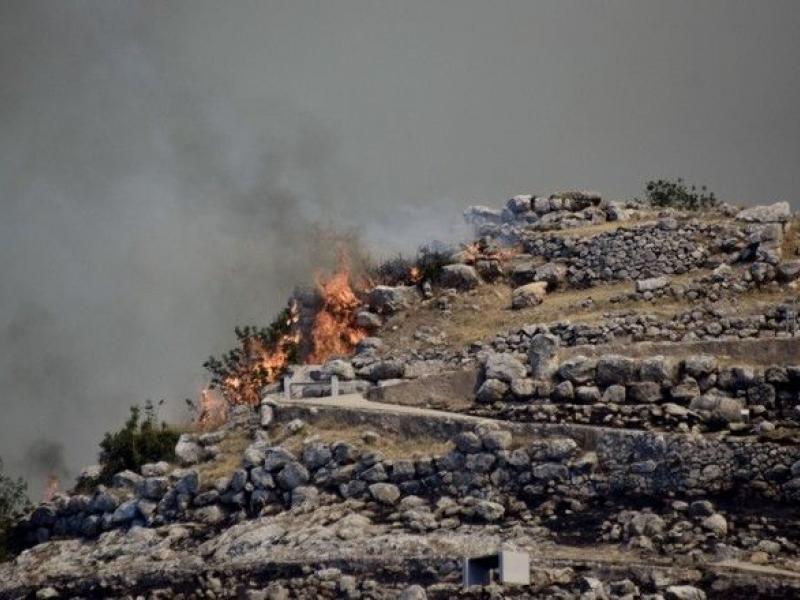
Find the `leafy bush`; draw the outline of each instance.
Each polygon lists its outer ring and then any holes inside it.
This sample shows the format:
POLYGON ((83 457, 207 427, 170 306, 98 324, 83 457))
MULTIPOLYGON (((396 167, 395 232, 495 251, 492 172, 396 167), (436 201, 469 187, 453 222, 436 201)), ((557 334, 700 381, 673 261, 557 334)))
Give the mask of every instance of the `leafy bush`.
POLYGON ((715 206, 719 203, 713 192, 707 193, 705 185, 701 187, 699 193, 694 185, 687 189, 682 178, 673 181, 667 180, 647 181, 645 188, 647 199, 652 206, 675 208, 685 210, 698 210, 715 206))
POLYGON ((100 444, 101 450, 100 461, 103 466, 102 480, 109 482, 114 473, 128 469, 138 471, 143 464, 164 460, 169 461, 174 460, 174 450, 180 434, 177 430, 163 422, 158 421, 156 408, 151 401, 146 401, 143 412, 137 405, 130 408, 130 416, 121 430, 113 433, 106 433, 100 444))
POLYGON ((26 494, 27 484, 21 479, 14 480, 3 474, 3 466, 2 459, 0 459, 0 562, 12 556, 12 531, 14 524, 31 506, 26 494))

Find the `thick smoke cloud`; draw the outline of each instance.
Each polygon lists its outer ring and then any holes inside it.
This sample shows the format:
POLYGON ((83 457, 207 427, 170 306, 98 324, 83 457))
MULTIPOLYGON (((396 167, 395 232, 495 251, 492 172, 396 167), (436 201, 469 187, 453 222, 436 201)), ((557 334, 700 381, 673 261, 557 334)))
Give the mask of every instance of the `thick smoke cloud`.
POLYGON ((129 404, 163 396, 175 400, 196 394, 203 384, 202 360, 230 345, 233 325, 267 321, 282 305, 291 289, 331 259, 330 242, 311 233, 316 225, 355 229, 376 254, 386 256, 434 237, 454 237, 460 209, 469 203, 499 202, 512 193, 574 186, 595 188, 610 196, 633 196, 647 177, 681 175, 737 202, 791 200, 798 183, 799 88, 786 69, 797 61, 800 18, 794 2, 611 2, 605 3, 447 0, 442 2, 346 1, 339 2, 71 1, 9 0, 0 6, 0 454, 12 471, 38 479, 42 455, 40 439, 64 447, 60 459, 71 473, 92 460, 103 432, 122 423, 129 404))

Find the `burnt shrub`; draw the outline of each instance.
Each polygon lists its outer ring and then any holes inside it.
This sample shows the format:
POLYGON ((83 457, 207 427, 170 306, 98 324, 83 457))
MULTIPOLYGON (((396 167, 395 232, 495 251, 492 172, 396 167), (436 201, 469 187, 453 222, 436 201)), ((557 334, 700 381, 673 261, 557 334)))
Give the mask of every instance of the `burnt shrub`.
POLYGON ((101 451, 99 459, 103 467, 102 480, 108 483, 116 472, 127 470, 138 471, 142 465, 153 462, 173 460, 175 447, 180 435, 180 431, 158 419, 156 407, 151 401, 146 401, 143 409, 137 406, 130 407, 130 416, 121 429, 115 432, 107 432, 100 443, 101 451))
POLYGON ((673 208, 687 210, 699 210, 716 206, 718 201, 713 192, 707 192, 706 186, 701 186, 699 192, 694 184, 688 189, 681 177, 675 180, 666 180, 662 179, 648 181, 645 186, 646 199, 654 207, 673 208))
POLYGON ((416 266, 415 261, 400 254, 383 262, 373 270, 372 276, 376 283, 383 285, 395 286, 400 285, 406 285, 414 283, 416 266))
POLYGON ((419 271, 419 276, 422 281, 437 281, 444 267, 452 262, 452 248, 446 244, 439 242, 433 242, 419 248, 416 265, 419 271))

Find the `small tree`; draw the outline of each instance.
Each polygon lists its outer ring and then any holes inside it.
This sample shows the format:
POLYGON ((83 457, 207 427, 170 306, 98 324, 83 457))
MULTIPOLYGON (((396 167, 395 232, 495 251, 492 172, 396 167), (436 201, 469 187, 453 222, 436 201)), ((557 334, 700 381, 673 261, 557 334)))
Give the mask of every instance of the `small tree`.
POLYGON ((673 181, 660 179, 648 181, 645 187, 647 199, 650 204, 657 207, 665 207, 687 210, 698 210, 718 205, 718 201, 713 192, 708 193, 705 185, 700 187, 699 193, 695 185, 688 189, 680 177, 679 178, 673 181))
MULTIPOLYGON (((108 482, 115 473, 127 469, 138 471, 143 464, 164 460, 169 461, 174 460, 174 450, 180 434, 179 432, 165 423, 158 421, 156 408, 150 400, 145 402, 143 411, 137 406, 130 407, 130 416, 120 431, 106 433, 100 444, 101 449, 100 460, 103 467, 102 479, 108 482)), ((164 404, 162 399, 158 405, 164 404)))
POLYGON ((3 474, 3 463, 0 457, 0 561, 8 559, 12 554, 12 529, 15 523, 31 506, 26 494, 27 484, 21 479, 15 480, 3 474))

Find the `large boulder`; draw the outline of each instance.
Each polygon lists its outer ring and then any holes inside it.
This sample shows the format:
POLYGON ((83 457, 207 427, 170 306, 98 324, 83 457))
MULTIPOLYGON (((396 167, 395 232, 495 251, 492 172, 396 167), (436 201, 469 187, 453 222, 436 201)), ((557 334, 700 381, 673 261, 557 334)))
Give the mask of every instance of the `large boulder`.
POLYGON ((399 499, 401 494, 398 487, 392 484, 386 483, 375 483, 368 486, 368 488, 371 496, 380 503, 388 505, 394 505, 399 499))
POLYGON ((718 363, 716 357, 712 355, 693 355, 686 357, 683 361, 683 369, 688 375, 697 379, 709 375, 717 370, 718 363))
POLYGON ((574 384, 584 384, 594 379, 596 370, 596 360, 582 355, 578 355, 570 358, 563 361, 559 367, 558 372, 559 377, 574 384))
POLYGON ((492 353, 487 358, 484 368, 485 378, 490 379, 497 379, 509 384, 516 379, 523 378, 526 376, 527 372, 525 365, 518 360, 513 355, 506 353, 492 353))
POLYGON ((624 356, 611 354, 601 357, 597 362, 596 380, 599 386, 607 386, 615 384, 625 385, 632 382, 636 378, 637 372, 637 363, 632 359, 624 356))
POLYGON ((524 262, 515 265, 509 274, 509 278, 513 286, 521 286, 535 281, 537 269, 539 268, 534 262, 524 262))
POLYGON ((670 281, 668 277, 664 276, 649 278, 636 281, 636 291, 641 293, 663 289, 669 286, 670 281))
POLYGON ((706 394, 692 399, 689 408, 704 415, 708 421, 713 424, 725 426, 734 423, 738 423, 744 420, 743 412, 743 405, 739 399, 729 397, 716 394, 706 394))
POLYGON ((546 295, 547 283, 543 281, 539 281, 520 286, 512 291, 512 309, 520 309, 539 305, 543 302, 546 295))
POLYGON ((406 365, 402 361, 395 359, 387 359, 385 360, 380 360, 374 363, 367 368, 359 372, 360 375, 369 380, 375 382, 383 380, 396 379, 404 377, 406 370, 406 365))
POLYGON ((525 195, 518 195, 508 200, 507 207, 513 214, 517 215, 526 213, 532 210, 533 195, 527 194, 525 195))
POLYGON ((790 281, 794 281, 800 277, 800 260, 784 261, 778 265, 777 275, 780 280, 785 282, 790 281))
POLYGON ((566 278, 567 272, 567 266, 561 263, 549 262, 536 268, 534 278, 535 281, 541 281, 546 283, 549 289, 554 288, 563 283, 566 278))
POLYGON ((466 222, 471 225, 478 226, 489 223, 494 224, 500 224, 502 221, 502 212, 503 211, 480 205, 467 207, 463 214, 466 222))
POLYGON ((446 288, 453 288, 461 290, 467 290, 475 288, 482 283, 480 277, 474 267, 462 264, 453 264, 443 267, 439 279, 439 284, 446 288))
POLYGON ((367 302, 372 310, 377 314, 390 315, 408 307, 413 300, 416 292, 414 286, 392 286, 378 285, 370 291, 367 302))
POLYGON ((476 394, 476 401, 487 404, 502 400, 508 391, 508 384, 496 379, 486 379, 479 388, 476 394))
POLYGON ((736 219, 741 221, 761 223, 780 222, 785 222, 791 219, 791 209, 788 203, 784 201, 768 205, 763 205, 747 208, 742 210, 737 214, 736 219))
POLYGON ((665 600, 706 600, 706 595, 704 591, 696 587, 688 585, 673 585, 667 587, 664 592, 664 596, 665 600))
POLYGON ((537 334, 531 340, 529 346, 528 357, 532 372, 532 376, 536 379, 549 379, 555 372, 558 367, 558 350, 560 343, 559 337, 549 334, 537 334))
POLYGON ((182 466, 190 466, 200 462, 202 455, 202 450, 199 444, 193 441, 192 437, 188 434, 182 434, 177 443, 175 449, 175 455, 182 466))
POLYGON ((286 490, 291 490, 308 482, 310 477, 309 472, 301 463, 293 461, 286 464, 279 472, 276 479, 279 486, 286 490))

